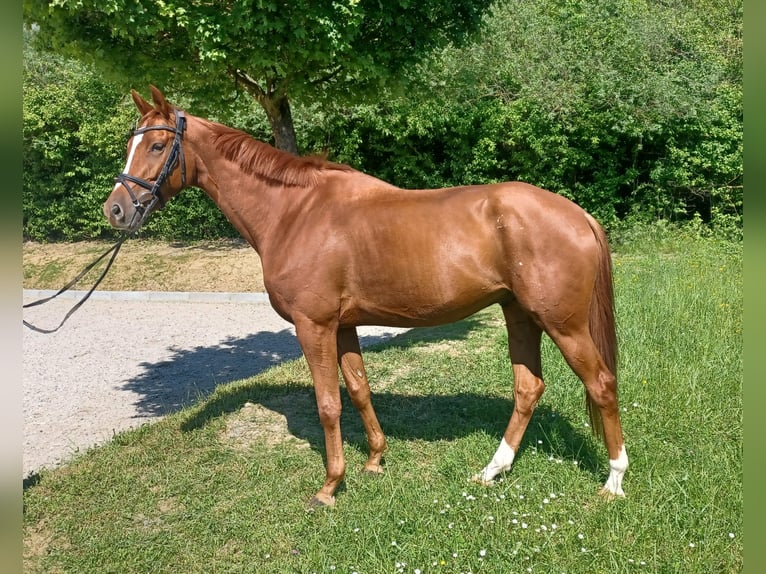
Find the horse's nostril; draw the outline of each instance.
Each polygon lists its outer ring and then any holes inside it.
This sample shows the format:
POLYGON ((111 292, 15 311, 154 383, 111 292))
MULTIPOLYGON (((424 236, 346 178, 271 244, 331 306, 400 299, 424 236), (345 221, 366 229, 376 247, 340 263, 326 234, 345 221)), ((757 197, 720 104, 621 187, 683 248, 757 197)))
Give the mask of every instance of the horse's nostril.
POLYGON ((122 212, 122 211, 121 207, 117 204, 113 204, 111 208, 111 210, 112 214, 116 216, 120 216, 122 212))

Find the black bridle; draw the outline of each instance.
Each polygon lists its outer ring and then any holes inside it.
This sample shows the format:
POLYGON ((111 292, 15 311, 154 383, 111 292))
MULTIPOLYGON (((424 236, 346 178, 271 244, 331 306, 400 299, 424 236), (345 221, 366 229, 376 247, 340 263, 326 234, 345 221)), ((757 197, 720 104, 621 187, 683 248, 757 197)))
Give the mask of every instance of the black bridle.
POLYGON ((156 130, 170 131, 174 133, 174 139, 162 170, 154 182, 125 173, 121 173, 115 178, 115 182, 124 186, 131 198, 135 211, 133 217, 138 215, 142 218, 134 230, 139 228, 157 204, 160 208, 164 207, 164 200, 161 195, 160 188, 178 164, 180 163, 182 183, 182 187, 186 185, 186 175, 184 155, 182 144, 182 140, 186 125, 185 112, 175 109, 176 127, 165 125, 150 126, 136 129, 132 132, 133 136, 156 130), (132 188, 131 183, 136 185, 149 192, 151 197, 147 205, 141 201, 146 194, 137 197, 132 188))
POLYGON ((135 211, 132 217, 141 216, 138 223, 134 228, 131 220, 130 231, 124 233, 117 243, 96 259, 71 281, 53 295, 22 305, 23 308, 33 307, 47 302, 57 297, 71 288, 85 275, 110 253, 112 254, 105 268, 95 283, 80 301, 75 304, 66 314, 57 327, 50 329, 40 328, 23 319, 23 324, 34 331, 46 334, 56 332, 77 309, 85 303, 103 279, 114 261, 124 241, 128 238, 129 234, 138 231, 157 204, 160 208, 164 207, 164 201, 160 192, 161 187, 179 163, 181 171, 182 187, 186 185, 186 175, 184 155, 182 144, 183 135, 186 125, 186 118, 184 112, 180 110, 175 110, 176 126, 160 125, 134 129, 132 136, 155 130, 169 131, 174 133, 174 139, 169 153, 161 172, 153 182, 125 173, 119 174, 115 179, 115 183, 120 183, 126 188, 132 200, 135 211), (137 197, 131 187, 130 182, 150 192, 151 198, 146 205, 141 200, 146 194, 137 197))

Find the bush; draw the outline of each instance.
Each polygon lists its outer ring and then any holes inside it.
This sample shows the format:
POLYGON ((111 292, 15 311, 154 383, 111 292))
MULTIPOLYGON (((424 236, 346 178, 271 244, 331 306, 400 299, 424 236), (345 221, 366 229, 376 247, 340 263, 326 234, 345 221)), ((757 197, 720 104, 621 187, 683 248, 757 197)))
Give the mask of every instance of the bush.
POLYGON ((604 2, 537 0, 526 3, 498 3, 479 42, 461 49, 449 48, 411 72, 411 88, 404 94, 381 93, 378 106, 367 105, 321 113, 309 108, 306 148, 330 150, 331 157, 403 187, 438 187, 519 179, 572 198, 609 227, 622 218, 688 220, 698 214, 705 223, 734 234, 742 225, 742 175, 741 2, 724 5, 706 2, 695 8, 681 2, 647 3, 613 0, 604 2))
POLYGON ((120 100, 113 88, 105 84, 81 65, 52 55, 31 54, 25 50, 23 125, 23 230, 25 239, 46 240, 68 240, 102 236, 108 227, 101 213, 101 204, 113 184, 111 180, 121 169, 120 162, 125 153, 126 129, 135 115, 120 100))

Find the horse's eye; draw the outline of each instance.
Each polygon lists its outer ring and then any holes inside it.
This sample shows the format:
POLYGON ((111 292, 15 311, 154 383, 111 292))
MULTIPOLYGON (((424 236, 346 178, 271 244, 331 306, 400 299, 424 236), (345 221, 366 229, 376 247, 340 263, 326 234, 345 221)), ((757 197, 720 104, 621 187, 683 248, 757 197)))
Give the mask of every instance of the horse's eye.
POLYGON ((165 148, 165 144, 161 142, 157 142, 151 145, 151 151, 155 152, 159 152, 163 150, 165 148))

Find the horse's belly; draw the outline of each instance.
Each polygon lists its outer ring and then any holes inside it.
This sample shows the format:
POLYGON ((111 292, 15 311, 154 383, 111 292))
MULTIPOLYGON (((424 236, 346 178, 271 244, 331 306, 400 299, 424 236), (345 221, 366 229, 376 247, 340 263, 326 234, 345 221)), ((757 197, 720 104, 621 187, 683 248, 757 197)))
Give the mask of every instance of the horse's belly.
POLYGON ((416 291, 410 289, 397 289, 393 284, 387 292, 376 289, 369 293, 359 294, 344 301, 341 307, 340 324, 355 325, 378 325, 400 327, 432 326, 449 323, 463 319, 490 305, 508 300, 512 294, 506 289, 499 286, 488 286, 478 289, 459 289, 442 292, 432 286, 426 286, 416 291))

